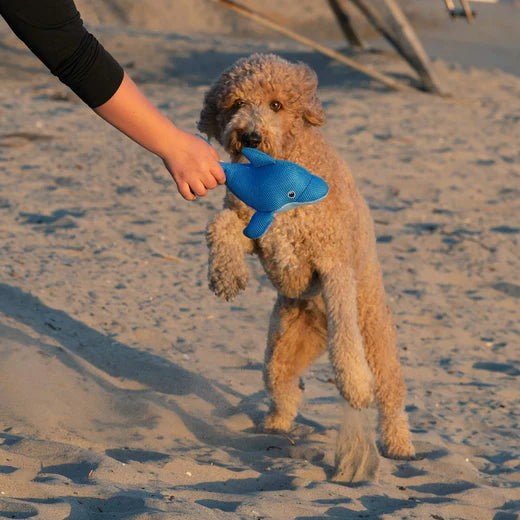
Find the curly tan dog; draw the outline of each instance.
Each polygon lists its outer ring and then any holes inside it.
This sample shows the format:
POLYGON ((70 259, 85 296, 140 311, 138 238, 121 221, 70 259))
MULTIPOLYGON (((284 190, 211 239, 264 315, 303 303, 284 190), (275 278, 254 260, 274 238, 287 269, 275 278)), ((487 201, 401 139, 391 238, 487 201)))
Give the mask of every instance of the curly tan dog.
POLYGON ((305 64, 292 64, 276 55, 255 55, 235 62, 206 94, 199 124, 200 131, 218 140, 237 163, 240 159, 242 147, 255 147, 277 159, 293 161, 326 180, 329 186, 329 195, 320 204, 303 206, 277 216, 265 235, 256 241, 245 238, 243 231, 254 211, 227 191, 224 210, 209 223, 207 238, 210 250, 209 271, 210 287, 217 295, 229 300, 246 287, 249 275, 245 260, 246 253, 256 253, 279 295, 270 321, 264 380, 273 403, 264 425, 267 429, 287 431, 296 415, 301 396, 298 377, 323 351, 328 350, 339 392, 356 409, 369 407, 375 393, 378 403, 383 446, 386 455, 395 458, 409 458, 414 456, 404 405, 405 389, 397 350, 393 319, 386 302, 381 270, 376 253, 375 236, 368 206, 356 188, 349 170, 317 128, 325 123, 325 115, 316 94, 317 80, 315 73, 305 64))

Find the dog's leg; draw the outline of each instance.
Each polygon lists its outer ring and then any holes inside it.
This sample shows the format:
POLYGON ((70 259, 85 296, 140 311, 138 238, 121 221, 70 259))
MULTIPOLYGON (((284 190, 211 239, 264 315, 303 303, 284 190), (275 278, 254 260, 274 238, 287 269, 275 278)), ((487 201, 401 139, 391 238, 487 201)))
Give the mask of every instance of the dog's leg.
POLYGON ((351 405, 355 409, 367 408, 373 399, 373 377, 366 359, 361 335, 358 324, 358 317, 356 297, 356 283, 354 273, 350 266, 340 263, 328 266, 320 275, 322 286, 322 292, 327 312, 328 334, 328 347, 330 359, 335 373, 336 384, 341 394, 351 405))
POLYGON ((272 401, 270 412, 265 421, 264 426, 265 430, 276 430, 287 431, 296 415, 302 392, 298 379, 305 369, 326 349, 326 317, 311 300, 293 300, 279 296, 271 317, 264 374, 264 380, 272 401))
POLYGON ((404 410, 405 387, 396 344, 396 334, 391 311, 386 303, 381 277, 379 273, 374 273, 364 279, 368 281, 366 287, 360 286, 360 293, 358 298, 359 314, 359 319, 365 346, 367 358, 375 378, 376 395, 379 407, 379 418, 384 454, 392 458, 405 459, 414 458, 415 452, 412 443, 406 414, 404 410))
POLYGON ((239 292, 245 288, 249 279, 249 272, 244 258, 246 253, 252 252, 253 243, 243 235, 244 224, 233 210, 226 209, 217 215, 209 224, 207 230, 207 241, 210 252, 209 257, 209 270, 208 275, 210 288, 215 294, 228 300, 233 299, 239 292))

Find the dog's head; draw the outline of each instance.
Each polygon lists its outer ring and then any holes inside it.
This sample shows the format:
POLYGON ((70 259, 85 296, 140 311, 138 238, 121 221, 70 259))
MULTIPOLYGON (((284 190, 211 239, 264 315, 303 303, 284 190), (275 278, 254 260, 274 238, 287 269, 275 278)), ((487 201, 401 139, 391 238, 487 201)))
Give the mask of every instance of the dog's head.
POLYGON ((325 121, 325 116, 319 100, 316 95, 317 79, 316 74, 306 65, 301 63, 293 64, 273 54, 265 55, 255 54, 249 57, 238 60, 232 67, 225 71, 205 95, 203 107, 198 125, 200 131, 218 140, 233 157, 238 158, 243 147, 257 148, 277 159, 282 159, 297 135, 306 126, 322 126, 325 121))

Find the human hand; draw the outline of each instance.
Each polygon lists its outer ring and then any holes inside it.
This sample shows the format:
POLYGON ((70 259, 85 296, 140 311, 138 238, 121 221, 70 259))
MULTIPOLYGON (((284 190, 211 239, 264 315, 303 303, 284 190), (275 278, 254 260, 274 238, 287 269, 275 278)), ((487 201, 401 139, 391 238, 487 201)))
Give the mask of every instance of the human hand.
POLYGON ((162 156, 163 162, 175 181, 179 192, 186 200, 193 200, 198 196, 203 196, 207 194, 209 189, 213 189, 219 184, 224 184, 226 180, 224 171, 219 163, 219 158, 216 150, 201 138, 176 128, 176 134, 167 153, 162 156))

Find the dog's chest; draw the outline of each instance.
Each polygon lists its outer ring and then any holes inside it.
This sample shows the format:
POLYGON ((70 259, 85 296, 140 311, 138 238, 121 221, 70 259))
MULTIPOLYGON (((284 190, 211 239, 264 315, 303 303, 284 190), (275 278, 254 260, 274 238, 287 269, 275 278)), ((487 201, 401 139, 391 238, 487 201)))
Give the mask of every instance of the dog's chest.
POLYGON ((278 219, 273 222, 272 227, 262 238, 257 241, 257 253, 266 273, 273 284, 280 292, 291 298, 299 297, 308 290, 313 280, 313 270, 310 252, 302 235, 298 233, 292 228, 283 226, 282 219, 278 219))
MULTIPOLYGON (((259 258, 268 277, 278 291, 291 298, 296 298, 308 293, 316 293, 318 285, 313 266, 312 257, 313 253, 308 245, 313 243, 310 231, 303 223, 305 219, 301 218, 305 208, 297 208, 288 212, 275 215, 273 222, 265 234, 259 239, 255 240, 255 251, 259 258)), ((228 206, 236 211, 238 216, 246 225, 252 217, 254 211, 230 193, 228 197, 228 206)))

